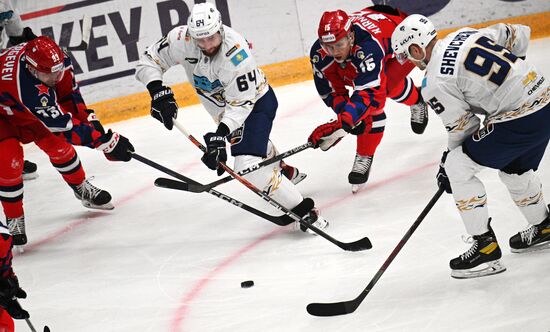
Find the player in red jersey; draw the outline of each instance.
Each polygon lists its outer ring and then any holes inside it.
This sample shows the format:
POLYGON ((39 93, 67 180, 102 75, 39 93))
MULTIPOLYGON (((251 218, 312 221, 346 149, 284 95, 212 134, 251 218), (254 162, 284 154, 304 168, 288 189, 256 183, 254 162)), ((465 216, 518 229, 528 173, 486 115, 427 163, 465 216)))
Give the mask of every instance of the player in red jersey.
POLYGON ((87 109, 75 80, 71 60, 54 41, 43 35, 33 40, 7 49, 0 54, 0 199, 15 246, 27 243, 22 200, 23 196, 22 170, 23 166, 23 151, 20 143, 24 144, 33 142, 48 155, 52 164, 59 172, 73 190, 76 197, 88 208, 112 209, 111 197, 109 193, 94 186, 87 180, 81 163, 73 145, 81 145, 103 151, 109 160, 130 161, 133 148, 128 139, 110 130, 106 132, 92 110, 87 109))
POLYGON ((314 146, 326 150, 334 145, 348 133, 358 136, 355 161, 348 178, 354 193, 367 182, 375 151, 383 136, 386 117, 384 107, 387 97, 411 107, 411 126, 414 133, 421 134, 425 130, 428 119, 427 107, 412 80, 407 75, 415 66, 409 63, 401 65, 395 58, 391 46, 391 35, 395 28, 407 15, 400 11, 389 6, 377 5, 360 10, 350 15, 341 10, 324 13, 319 24, 318 39, 311 48, 310 59, 313 66, 315 87, 326 105, 337 114, 337 120, 322 125, 316 128, 309 137, 314 146))

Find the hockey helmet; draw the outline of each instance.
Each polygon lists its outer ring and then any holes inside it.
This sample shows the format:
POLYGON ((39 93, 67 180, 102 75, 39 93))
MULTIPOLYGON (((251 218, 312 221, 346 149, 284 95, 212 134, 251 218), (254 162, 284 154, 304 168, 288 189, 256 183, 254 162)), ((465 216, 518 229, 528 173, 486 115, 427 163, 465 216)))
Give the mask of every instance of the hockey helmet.
POLYGON ((64 70, 64 54, 60 47, 52 40, 46 36, 39 36, 26 44, 25 51, 25 56, 27 64, 34 69, 43 73, 56 73, 64 70))
POLYGON ((407 59, 418 60, 420 59, 412 59, 409 51, 409 47, 414 44, 418 45, 425 52, 426 46, 438 35, 433 24, 427 17, 419 14, 413 14, 404 19, 395 29, 391 37, 393 51, 400 63, 405 63, 407 59))
POLYGON ((222 24, 221 13, 210 3, 207 2, 203 3, 195 4, 192 9, 188 21, 188 30, 191 36, 196 39, 200 39, 212 36, 219 31, 223 29, 222 24))
POLYGON ((342 10, 338 10, 334 11, 330 11, 324 12, 321 18, 318 29, 318 37, 322 43, 332 43, 337 41, 348 35, 351 30, 352 22, 347 13, 342 10))

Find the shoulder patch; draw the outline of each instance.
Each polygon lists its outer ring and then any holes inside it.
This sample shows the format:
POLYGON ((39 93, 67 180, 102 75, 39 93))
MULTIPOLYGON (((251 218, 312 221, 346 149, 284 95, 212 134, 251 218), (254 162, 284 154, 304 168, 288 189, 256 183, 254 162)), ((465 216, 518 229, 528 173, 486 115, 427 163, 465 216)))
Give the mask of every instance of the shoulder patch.
POLYGON ((238 49, 240 48, 240 45, 239 44, 235 44, 229 51, 225 53, 225 56, 228 57, 232 54, 238 49))
POLYGON ((246 59, 248 56, 247 52, 244 49, 240 51, 235 55, 231 58, 231 62, 236 66, 246 59))

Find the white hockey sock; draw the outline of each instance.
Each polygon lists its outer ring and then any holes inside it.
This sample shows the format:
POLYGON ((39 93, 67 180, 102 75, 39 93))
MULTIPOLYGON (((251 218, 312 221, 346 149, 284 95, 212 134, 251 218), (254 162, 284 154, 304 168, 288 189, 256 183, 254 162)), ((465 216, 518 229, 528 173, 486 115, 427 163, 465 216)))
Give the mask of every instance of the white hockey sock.
POLYGON ((487 196, 484 186, 480 180, 475 176, 483 167, 472 160, 463 152, 461 146, 449 152, 444 166, 451 184, 454 199, 465 226, 467 233, 471 235, 479 235, 488 231, 488 219, 487 196))
POLYGON ((526 219, 528 223, 534 225, 538 224, 546 218, 548 214, 546 205, 542 191, 542 185, 540 180, 534 171, 531 170, 520 175, 516 174, 509 174, 502 171, 499 172, 500 179, 507 187, 513 200, 526 219))

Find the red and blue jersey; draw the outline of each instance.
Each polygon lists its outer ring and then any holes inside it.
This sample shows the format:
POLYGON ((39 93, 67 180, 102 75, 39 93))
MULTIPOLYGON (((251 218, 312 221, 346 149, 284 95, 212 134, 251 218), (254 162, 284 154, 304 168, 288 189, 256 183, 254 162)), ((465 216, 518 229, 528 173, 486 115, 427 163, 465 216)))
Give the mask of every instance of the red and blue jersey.
POLYGON ((355 40, 349 56, 343 63, 337 63, 333 57, 329 56, 322 47, 318 39, 311 48, 310 58, 313 68, 315 85, 319 94, 327 105, 337 113, 345 111, 351 114, 355 123, 367 116, 381 114, 387 97, 387 83, 386 62, 393 58, 393 51, 391 47, 391 36, 396 26, 407 16, 397 10, 395 15, 379 12, 369 7, 350 15, 352 22, 352 30, 355 36, 355 40))
MULTIPOLYGON (((94 133, 94 129, 87 119, 88 113, 73 72, 73 68, 70 58, 65 54, 64 62, 65 66, 63 79, 54 87, 48 87, 39 80, 27 69, 25 59, 25 43, 4 50, 0 55, 0 116, 7 120, 10 124, 20 128, 32 128, 39 137, 44 136, 44 131, 40 129, 40 122, 50 133, 63 133, 69 142, 73 144, 95 147, 95 141, 102 135, 98 131, 94 133)), ((31 135, 30 140, 34 140, 31 135)))

